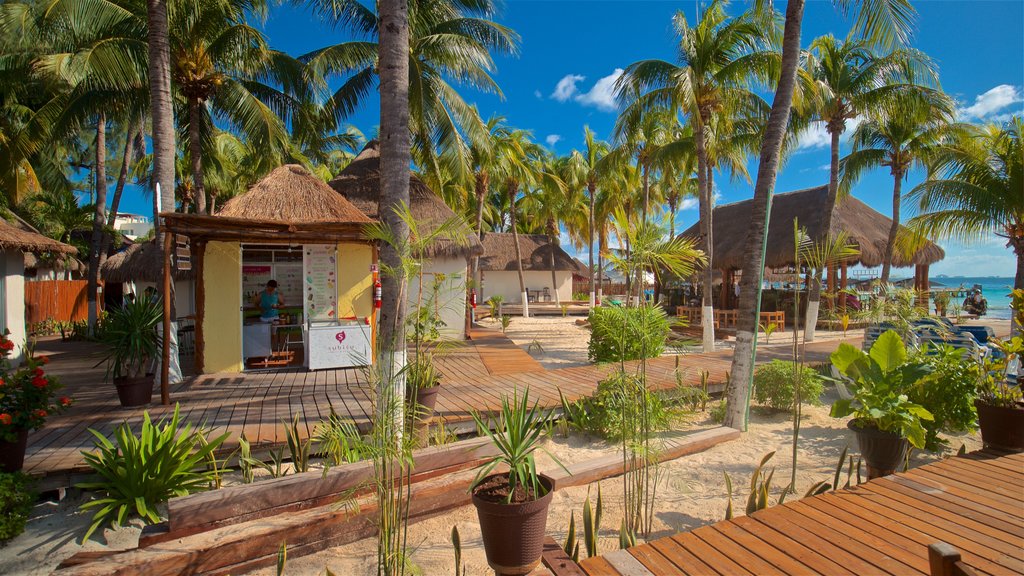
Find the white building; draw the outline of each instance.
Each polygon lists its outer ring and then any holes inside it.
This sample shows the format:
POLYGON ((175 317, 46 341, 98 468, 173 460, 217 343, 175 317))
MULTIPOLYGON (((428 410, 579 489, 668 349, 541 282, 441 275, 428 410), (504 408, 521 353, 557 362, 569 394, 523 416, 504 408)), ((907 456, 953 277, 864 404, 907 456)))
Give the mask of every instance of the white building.
MULTIPOLYGON (((580 269, 574 259, 559 246, 550 244, 546 235, 518 234, 526 292, 531 302, 549 303, 570 301, 572 297, 572 275, 580 269), (552 255, 554 259, 554 273, 552 273, 552 255)), ((521 305, 522 301, 513 233, 485 233, 482 240, 484 254, 480 259, 480 276, 475 284, 479 287, 481 303, 494 295, 500 295, 505 303, 521 305)))
POLYGON ((145 237, 149 235, 153 229, 153 225, 152 220, 148 217, 140 215, 127 213, 118 213, 114 223, 114 228, 124 236, 129 239, 134 240, 140 237, 145 237))

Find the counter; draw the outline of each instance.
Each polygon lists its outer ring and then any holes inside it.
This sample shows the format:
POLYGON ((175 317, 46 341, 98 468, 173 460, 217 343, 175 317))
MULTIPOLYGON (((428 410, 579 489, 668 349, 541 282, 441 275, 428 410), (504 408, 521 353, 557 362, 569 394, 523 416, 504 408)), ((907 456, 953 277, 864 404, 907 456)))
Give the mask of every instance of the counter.
POLYGON ((307 366, 310 370, 364 366, 370 364, 372 359, 371 336, 371 326, 362 321, 352 320, 311 322, 304 327, 305 355, 307 366))

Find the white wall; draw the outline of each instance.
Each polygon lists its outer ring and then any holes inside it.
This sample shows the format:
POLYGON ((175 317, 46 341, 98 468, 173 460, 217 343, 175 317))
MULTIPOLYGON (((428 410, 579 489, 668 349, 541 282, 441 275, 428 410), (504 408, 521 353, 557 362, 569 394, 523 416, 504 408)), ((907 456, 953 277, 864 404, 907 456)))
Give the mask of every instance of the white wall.
POLYGON ((25 301, 24 288, 24 254, 19 250, 5 250, 1 261, 3 270, 3 321, 5 325, 0 328, 10 331, 8 338, 14 343, 15 347, 11 355, 12 363, 16 364, 20 363, 24 356, 23 351, 26 341, 25 301))
MULTIPOLYGON (((175 300, 175 313, 177 317, 184 317, 195 313, 195 284, 193 279, 187 280, 178 280, 174 282, 175 300)), ((158 296, 162 296, 163 287, 161 283, 134 282, 125 285, 125 294, 134 287, 134 292, 137 298, 143 297, 145 289, 148 287, 156 288, 158 296)))
MULTIPOLYGON (((438 309, 441 319, 446 325, 442 330, 443 335, 449 338, 463 339, 465 334, 466 285, 467 261, 461 257, 440 257, 428 261, 424 269, 423 282, 423 301, 427 300, 437 274, 445 274, 445 280, 438 297, 438 309)), ((410 278, 409 287, 408 310, 411 315, 419 298, 419 277, 410 278)))
MULTIPOLYGON (((478 293, 483 292, 478 302, 482 303, 492 296, 501 295, 504 303, 520 304, 522 300, 517 271, 487 271, 482 273, 483 277, 482 289, 478 289, 478 293)), ((546 287, 551 288, 552 280, 550 271, 524 271, 524 277, 527 290, 542 290, 546 287)), ((568 271, 556 271, 555 275, 558 298, 564 302, 571 300, 572 294, 572 273, 568 271)), ((551 302, 555 303, 555 290, 551 290, 551 302)), ((480 281, 476 285, 481 286, 480 281)))

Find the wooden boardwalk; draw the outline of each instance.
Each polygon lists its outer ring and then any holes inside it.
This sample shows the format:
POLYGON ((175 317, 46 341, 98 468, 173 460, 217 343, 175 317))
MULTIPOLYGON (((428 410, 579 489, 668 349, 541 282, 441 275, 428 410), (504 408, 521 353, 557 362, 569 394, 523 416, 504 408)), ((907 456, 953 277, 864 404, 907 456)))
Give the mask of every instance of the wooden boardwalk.
POLYGON ((733 575, 756 574, 896 575, 929 574, 928 545, 942 541, 961 551, 964 563, 980 574, 1024 574, 1024 455, 983 451, 949 459, 862 484, 854 488, 789 502, 752 514, 579 562, 584 573, 590 576, 733 575))
MULTIPOLYGON (((319 422, 327 419, 333 410, 367 431, 373 408, 373 391, 361 369, 310 371, 292 369, 257 373, 206 375, 188 378, 171 389, 172 402, 179 403, 183 421, 201 424, 217 432, 232 432, 224 448, 233 449, 242 433, 257 448, 285 443, 285 422, 300 414, 300 434, 311 435, 319 422)), ((531 395, 545 408, 560 408, 559 390, 570 400, 591 394, 612 367, 590 365, 547 371, 524 350, 494 330, 474 329, 471 342, 437 358, 443 381, 436 414, 448 426, 469 426, 472 411, 485 412, 499 410, 502 397, 529 387, 531 395)), ((102 367, 95 367, 101 356, 96 345, 49 340, 39 343, 37 352, 52 355, 48 370, 61 378, 76 403, 69 412, 49 420, 46 427, 29 435, 25 471, 33 475, 64 474, 85 470, 81 450, 93 449, 92 428, 109 437, 124 420, 136 425, 142 420, 143 409, 120 408, 112 384, 105 381, 102 367)), ((686 385, 699 385, 702 371, 708 371, 712 392, 721 389, 731 365, 731 351, 680 356, 678 375, 674 357, 663 357, 648 362, 648 378, 653 388, 675 388, 678 379, 686 385)), ((836 342, 809 344, 806 355, 809 361, 824 361, 836 342)), ((759 349, 759 361, 788 356, 788 347, 781 345, 759 349)), ((169 414, 174 408, 156 405, 147 408, 154 419, 169 414)))

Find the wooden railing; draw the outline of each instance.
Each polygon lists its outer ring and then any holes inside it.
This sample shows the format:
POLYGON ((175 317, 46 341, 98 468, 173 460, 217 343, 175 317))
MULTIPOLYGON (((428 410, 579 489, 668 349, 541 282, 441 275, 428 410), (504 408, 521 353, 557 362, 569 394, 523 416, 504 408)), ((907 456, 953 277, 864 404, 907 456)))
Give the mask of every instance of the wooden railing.
MULTIPOLYGON (((694 326, 702 325, 702 313, 700 307, 696 307, 676 306, 676 315, 686 321, 687 325, 694 326)), ((716 328, 720 326, 727 327, 735 327, 738 321, 738 310, 718 310, 714 310, 716 328)), ((760 312, 761 325, 765 325, 768 323, 775 323, 779 331, 783 330, 785 326, 785 311, 760 312)))

